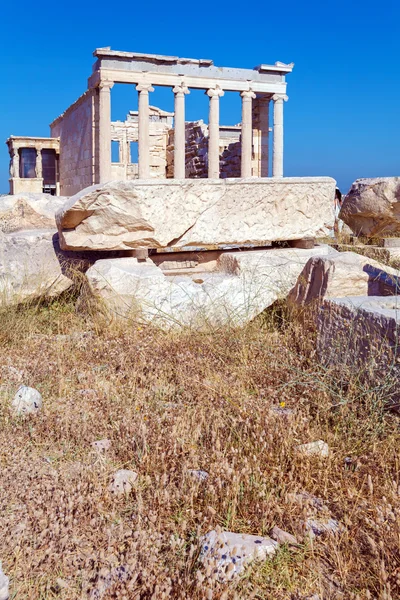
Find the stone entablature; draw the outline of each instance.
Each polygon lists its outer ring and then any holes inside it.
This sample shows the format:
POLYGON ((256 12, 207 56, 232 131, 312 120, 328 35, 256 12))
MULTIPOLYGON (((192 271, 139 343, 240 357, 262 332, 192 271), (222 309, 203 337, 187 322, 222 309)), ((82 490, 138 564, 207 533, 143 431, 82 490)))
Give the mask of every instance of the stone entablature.
POLYGON ((10 158, 10 194, 27 193, 42 193, 46 191, 59 196, 59 187, 57 163, 60 151, 60 141, 58 137, 53 138, 16 136, 10 136, 6 142, 9 150, 10 158), (50 151, 54 152, 55 158, 55 172, 54 183, 47 181, 43 174, 43 151, 50 151), (30 150, 35 151, 34 160, 32 164, 32 170, 27 177, 21 171, 21 159, 24 150, 30 150))

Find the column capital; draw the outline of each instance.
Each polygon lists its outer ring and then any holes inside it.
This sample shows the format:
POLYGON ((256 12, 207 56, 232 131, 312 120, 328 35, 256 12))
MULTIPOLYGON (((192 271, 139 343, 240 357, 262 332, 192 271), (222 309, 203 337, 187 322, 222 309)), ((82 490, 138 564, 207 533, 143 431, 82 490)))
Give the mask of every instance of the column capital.
POLYGON ((224 96, 224 91, 218 85, 214 88, 211 88, 206 91, 206 94, 211 98, 216 97, 220 97, 224 96))
POLYGON ((136 90, 139 92, 143 92, 147 93, 155 91, 154 90, 154 89, 150 83, 140 83, 136 86, 136 90))
POLYGON ((110 89, 114 86, 114 82, 113 81, 105 80, 101 80, 98 86, 100 90, 112 90, 110 89))
POLYGON ((256 99, 256 94, 251 90, 248 90, 241 92, 241 94, 240 94, 243 99, 256 99))
POLYGON ((183 95, 191 93, 185 83, 181 83, 173 88, 173 93, 177 95, 179 94, 183 95))
POLYGON ((274 94, 272 97, 272 99, 275 103, 279 102, 288 101, 288 96, 284 94, 274 94))

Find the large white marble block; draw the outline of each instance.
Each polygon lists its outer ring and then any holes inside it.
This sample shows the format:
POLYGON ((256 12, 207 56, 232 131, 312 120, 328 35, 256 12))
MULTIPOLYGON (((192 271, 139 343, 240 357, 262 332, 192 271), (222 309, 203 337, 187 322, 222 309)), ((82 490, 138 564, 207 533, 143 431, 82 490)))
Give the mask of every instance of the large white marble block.
POLYGON ((182 180, 114 182, 92 186, 70 198, 56 216, 60 237, 60 244, 63 249, 125 250, 140 247, 160 248, 223 244, 243 244, 326 236, 331 232, 334 220, 333 205, 335 182, 331 177, 313 178, 258 178, 222 180, 182 180))

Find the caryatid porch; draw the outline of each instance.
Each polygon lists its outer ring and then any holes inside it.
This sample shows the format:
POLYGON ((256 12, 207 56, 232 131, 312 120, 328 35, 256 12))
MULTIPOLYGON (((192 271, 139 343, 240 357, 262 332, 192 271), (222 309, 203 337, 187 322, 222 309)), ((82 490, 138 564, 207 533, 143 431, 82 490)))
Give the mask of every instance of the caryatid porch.
POLYGON ((209 98, 208 178, 220 178, 219 155, 219 129, 220 99, 227 90, 240 93, 242 100, 241 149, 241 177, 253 176, 253 155, 258 156, 256 175, 263 177, 269 176, 269 105, 273 101, 273 144, 272 177, 283 177, 283 103, 287 100, 285 75, 293 70, 293 65, 278 62, 273 65, 261 65, 253 69, 240 69, 214 66, 211 60, 178 58, 178 57, 114 51, 108 48, 100 48, 93 53, 97 58, 92 75, 89 79, 89 88, 98 88, 99 152, 98 160, 100 183, 111 180, 111 89, 114 83, 134 84, 139 96, 139 132, 138 147, 139 179, 146 179, 150 177, 149 118, 149 95, 157 85, 170 87, 175 96, 174 141, 174 177, 180 179, 185 178, 185 96, 190 93, 190 88, 203 89, 209 98))

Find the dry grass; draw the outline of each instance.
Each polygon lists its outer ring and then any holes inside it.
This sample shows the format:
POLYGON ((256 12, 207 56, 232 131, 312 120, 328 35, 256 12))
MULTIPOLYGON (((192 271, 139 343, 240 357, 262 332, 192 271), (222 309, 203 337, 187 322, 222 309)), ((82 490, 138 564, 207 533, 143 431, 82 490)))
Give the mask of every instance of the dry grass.
POLYGON ((383 411, 384 395, 361 388, 357 378, 338 380, 335 374, 319 367, 314 355, 314 339, 283 311, 262 318, 243 329, 204 334, 189 331, 164 333, 132 323, 109 327, 95 317, 78 316, 70 302, 10 310, 1 315, 0 344, 1 359, 0 416, 0 558, 10 579, 12 599, 143 598, 213 598, 303 599, 319 593, 320 598, 394 599, 400 597, 400 475, 398 417, 383 411), (225 588, 209 573, 203 573, 197 559, 199 536, 218 526, 233 531, 268 535, 274 524, 296 535, 300 543, 294 548, 281 547, 274 559, 253 566, 235 584, 225 588), (343 525, 342 534, 309 540, 301 528, 309 509, 292 501, 291 494, 305 491, 323 499, 331 515, 343 525), (8 406, 21 382, 41 391, 45 405, 39 416, 21 420, 12 416, 8 406), (111 475, 119 468, 131 468, 139 473, 138 483, 129 497, 113 498, 107 489, 111 475), (310 459, 295 453, 296 444, 324 439, 332 450, 328 460, 310 459), (102 457, 93 452, 91 442, 104 438, 112 440, 111 449, 102 457), (187 477, 186 470, 200 468, 211 473, 207 482, 199 484, 187 477), (269 409, 283 404, 294 411, 291 417, 278 416, 269 409), (110 581, 110 572, 114 582, 102 596, 101 581, 110 581), (115 577, 121 565, 129 576, 115 577))

